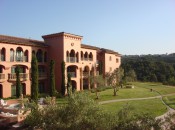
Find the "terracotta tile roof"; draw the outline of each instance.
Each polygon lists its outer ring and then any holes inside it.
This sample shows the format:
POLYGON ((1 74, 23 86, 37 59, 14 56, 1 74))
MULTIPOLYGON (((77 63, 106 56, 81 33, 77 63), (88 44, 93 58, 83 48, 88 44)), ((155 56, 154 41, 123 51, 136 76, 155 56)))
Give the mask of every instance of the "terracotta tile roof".
POLYGON ((43 35, 42 38, 49 38, 61 36, 65 35, 74 37, 79 38, 81 39, 83 36, 78 35, 64 32, 58 32, 60 33, 56 33, 45 35, 43 35))
POLYGON ((107 49, 103 48, 101 48, 100 51, 105 53, 114 54, 118 56, 121 56, 121 54, 119 54, 119 53, 112 50, 107 49))
POLYGON ((17 44, 21 45, 36 46, 47 47, 49 46, 45 44, 44 41, 35 40, 31 39, 22 38, 9 36, 4 35, 0 35, 0 42, 3 43, 17 44))
POLYGON ((84 44, 81 44, 81 48, 90 49, 97 50, 101 49, 98 47, 92 46, 84 44))

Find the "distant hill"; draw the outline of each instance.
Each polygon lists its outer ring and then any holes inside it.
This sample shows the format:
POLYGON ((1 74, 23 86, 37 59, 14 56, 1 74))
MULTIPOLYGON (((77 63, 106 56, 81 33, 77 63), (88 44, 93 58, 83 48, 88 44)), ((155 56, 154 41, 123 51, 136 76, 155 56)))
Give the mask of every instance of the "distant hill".
POLYGON ((124 70, 124 74, 127 79, 133 79, 130 77, 137 77, 137 80, 141 81, 154 82, 161 82, 165 84, 174 85, 175 85, 175 53, 171 53, 173 54, 152 55, 126 55, 122 56, 122 62, 121 66, 124 70), (135 75, 137 76, 134 76, 135 75))

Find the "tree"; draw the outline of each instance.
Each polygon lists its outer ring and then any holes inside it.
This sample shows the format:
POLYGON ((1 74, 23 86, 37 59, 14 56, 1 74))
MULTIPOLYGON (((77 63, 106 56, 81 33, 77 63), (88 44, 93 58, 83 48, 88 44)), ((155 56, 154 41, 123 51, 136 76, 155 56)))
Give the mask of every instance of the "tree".
POLYGON ((67 91, 69 98, 72 94, 72 88, 71 79, 71 75, 69 73, 67 76, 67 91))
POLYGON ((52 60, 50 62, 50 88, 49 86, 50 90, 49 93, 50 91, 50 96, 55 96, 56 92, 55 85, 55 80, 54 67, 55 62, 52 60))
POLYGON ((74 93, 68 99, 66 104, 60 105, 59 104, 53 105, 47 105, 49 106, 42 108, 44 109, 34 109, 26 119, 24 122, 28 127, 29 129, 38 128, 45 130, 96 130, 108 130, 112 129, 115 125, 116 124, 115 115, 107 112, 102 109, 101 108, 96 102, 89 97, 88 93, 74 93))
POLYGON ((92 85, 96 84, 95 92, 96 94, 96 99, 99 99, 99 94, 98 93, 102 87, 103 88, 105 85, 105 81, 103 77, 103 75, 98 75, 94 76, 95 75, 89 77, 90 81, 91 86, 92 85))
POLYGON ((62 75, 61 73, 62 77, 61 88, 61 93, 64 97, 65 93, 65 63, 64 60, 61 64, 61 69, 62 75))
POLYGON ((34 54, 32 55, 31 70, 32 71, 31 74, 32 81, 31 90, 31 99, 32 99, 36 102, 38 98, 38 65, 36 56, 34 54))
POLYGON ((128 82, 133 82, 137 80, 137 77, 135 72, 132 68, 130 71, 129 70, 125 77, 125 80, 128 82))
POLYGON ((114 90, 114 96, 118 95, 116 94, 118 90, 119 92, 119 86, 121 85, 122 87, 122 81, 124 74, 124 70, 121 68, 117 69, 116 69, 111 73, 107 73, 106 76, 108 85, 112 86, 114 90))
POLYGON ((103 62, 101 61, 99 61, 99 75, 102 75, 103 73, 103 62))
POLYGON ((20 72, 20 67, 18 65, 16 68, 16 97, 19 98, 21 94, 21 88, 20 75, 19 76, 20 72))

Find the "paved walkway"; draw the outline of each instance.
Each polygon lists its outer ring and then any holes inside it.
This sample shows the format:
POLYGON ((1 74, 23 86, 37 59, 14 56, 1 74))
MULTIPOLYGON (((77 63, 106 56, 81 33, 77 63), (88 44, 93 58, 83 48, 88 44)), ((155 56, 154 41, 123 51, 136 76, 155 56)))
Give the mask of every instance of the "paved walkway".
POLYGON ((152 97, 141 98, 137 98, 123 99, 117 99, 104 101, 99 102, 99 104, 104 104, 116 102, 126 101, 130 101, 141 100, 154 99, 161 98, 161 96, 156 96, 152 97))

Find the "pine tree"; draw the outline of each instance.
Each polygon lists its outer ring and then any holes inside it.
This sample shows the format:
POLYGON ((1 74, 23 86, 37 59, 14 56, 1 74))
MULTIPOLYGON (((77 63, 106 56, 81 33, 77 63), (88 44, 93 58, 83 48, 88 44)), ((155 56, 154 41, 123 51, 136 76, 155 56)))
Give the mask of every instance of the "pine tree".
POLYGON ((52 60, 50 62, 50 88, 49 86, 50 91, 48 92, 50 92, 50 96, 54 96, 56 92, 55 85, 55 80, 54 67, 55 62, 52 60))
POLYGON ((32 100, 37 101, 38 97, 38 65, 36 56, 34 54, 32 55, 31 70, 32 70, 31 75, 32 80, 31 91, 31 99, 34 99, 32 100))
POLYGON ((18 65, 16 68, 16 97, 19 98, 21 94, 21 88, 20 75, 19 76, 20 72, 20 67, 18 65))
POLYGON ((64 60, 61 64, 62 77, 61 88, 61 93, 64 97, 65 93, 65 64, 64 60))

